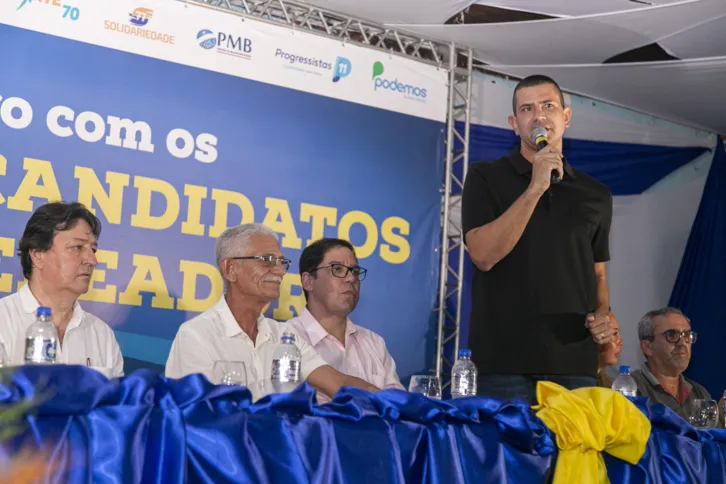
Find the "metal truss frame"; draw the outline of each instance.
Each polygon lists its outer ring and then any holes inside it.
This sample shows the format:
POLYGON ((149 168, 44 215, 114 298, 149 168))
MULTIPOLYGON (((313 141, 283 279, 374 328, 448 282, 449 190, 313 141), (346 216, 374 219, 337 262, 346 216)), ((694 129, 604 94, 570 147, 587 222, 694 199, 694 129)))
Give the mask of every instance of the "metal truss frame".
POLYGON ((469 162, 469 146, 473 68, 473 53, 471 49, 459 50, 452 43, 449 61, 449 84, 445 173, 442 209, 442 237, 440 249, 440 277, 437 309, 438 315, 437 349, 435 364, 435 373, 440 379, 444 389, 450 385, 450 372, 455 362, 459 349, 462 297, 463 293, 465 256, 466 247, 464 243, 460 216, 457 221, 451 217, 452 208, 456 206, 461 207, 461 196, 469 162), (461 123, 458 130, 456 122, 461 123))
POLYGON ((416 34, 309 5, 283 0, 176 0, 183 3, 200 5, 214 8, 245 17, 311 33, 386 52, 436 66, 449 72, 445 175, 443 182, 441 244, 439 248, 440 262, 440 274, 437 304, 437 345, 432 372, 441 379, 445 389, 449 382, 450 371, 458 353, 465 249, 460 224, 450 218, 451 207, 460 203, 460 196, 468 165, 470 113, 473 70, 473 50, 455 44, 422 37, 416 34), (463 123, 463 130, 456 129, 457 121, 463 123))
POLYGON ((184 3, 210 6, 246 17, 312 33, 384 51, 388 53, 408 57, 446 69, 446 61, 449 51, 449 43, 422 37, 417 34, 408 32, 306 4, 283 0, 176 0, 184 3))

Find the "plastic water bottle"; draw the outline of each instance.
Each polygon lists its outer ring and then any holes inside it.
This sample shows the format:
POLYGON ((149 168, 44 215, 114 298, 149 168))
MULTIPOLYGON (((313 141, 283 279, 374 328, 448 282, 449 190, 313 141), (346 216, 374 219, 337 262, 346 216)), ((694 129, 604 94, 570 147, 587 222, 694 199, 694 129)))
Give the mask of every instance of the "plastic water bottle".
POLYGON ((300 382, 300 376, 301 354, 295 343, 295 335, 291 333, 283 332, 280 345, 275 349, 272 359, 272 370, 271 379, 274 391, 278 393, 289 392, 295 389, 300 382))
POLYGON ((58 340, 57 330, 51 319, 51 308, 40 306, 37 310, 37 318, 35 322, 31 324, 26 333, 25 352, 25 364, 52 364, 56 362, 56 356, 58 340))
POLYGON ((620 367, 620 374, 614 381, 612 385, 612 389, 621 393, 627 397, 637 397, 637 384, 630 374, 631 370, 629 366, 624 365, 620 367))
POLYGON ((468 396, 475 396, 477 392, 477 382, 478 372, 476 367, 471 360, 471 350, 467 349, 460 349, 458 358, 452 369, 452 380, 451 395, 453 399, 468 396))

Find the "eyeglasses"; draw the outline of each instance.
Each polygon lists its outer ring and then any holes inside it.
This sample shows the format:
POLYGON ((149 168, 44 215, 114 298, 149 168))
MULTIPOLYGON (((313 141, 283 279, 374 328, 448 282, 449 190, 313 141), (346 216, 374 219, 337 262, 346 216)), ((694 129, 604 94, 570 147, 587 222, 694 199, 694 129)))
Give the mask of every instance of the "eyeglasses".
POLYGON ((318 270, 330 267, 332 275, 338 278, 346 278, 350 271, 356 279, 360 281, 364 280, 367 272, 367 270, 360 267, 349 267, 342 264, 337 263, 333 263, 325 266, 321 266, 311 270, 310 273, 312 273, 318 270))
POLYGON ((230 259, 237 260, 258 260, 264 262, 266 266, 270 268, 274 268, 278 263, 287 271, 291 265, 291 261, 282 257, 278 257, 271 255, 261 255, 259 256, 252 256, 230 257, 230 259))
POLYGON ((674 329, 670 329, 661 333, 669 343, 673 344, 677 344, 681 338, 685 339, 686 343, 695 343, 697 339, 697 333, 690 330, 686 330, 680 331, 674 329))

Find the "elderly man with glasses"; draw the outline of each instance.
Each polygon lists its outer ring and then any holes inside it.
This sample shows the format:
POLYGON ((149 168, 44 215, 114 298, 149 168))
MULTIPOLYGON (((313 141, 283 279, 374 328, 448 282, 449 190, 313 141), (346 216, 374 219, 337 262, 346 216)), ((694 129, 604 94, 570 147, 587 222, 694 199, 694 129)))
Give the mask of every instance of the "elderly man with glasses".
POLYGON ((689 364, 692 346, 696 341, 697 334, 691 330, 689 319, 678 309, 668 307, 647 312, 638 323, 638 332, 641 349, 647 361, 644 369, 633 372, 633 377, 637 383, 639 396, 649 397, 652 403, 663 403, 683 418, 687 419, 693 399, 711 399, 710 395, 704 387, 682 375, 689 364))
MULTIPOLYGON (((341 239, 323 238, 309 245, 301 254, 299 266, 303 290, 307 303, 303 313, 288 322, 330 365, 343 373, 357 377, 381 388, 392 388, 403 389, 397 374, 395 363, 388 351, 382 337, 376 333, 353 323, 347 316, 356 308, 359 299, 361 283, 365 278, 367 271, 359 266, 354 247, 347 241, 341 239)), ((323 402, 328 399, 318 392, 318 399, 323 402)))
MULTIPOLYGON (((291 263, 283 257, 275 232, 261 224, 245 224, 225 230, 217 240, 215 251, 216 261, 225 283, 225 293, 213 307, 181 326, 174 340, 166 366, 166 377, 176 378, 195 373, 202 373, 215 383, 220 383, 220 377, 213 372, 215 362, 244 362, 246 385, 267 381, 271 378, 273 353, 280 343, 283 332, 292 333, 301 355, 301 377, 319 391, 331 397, 343 386, 353 386, 372 391, 380 389, 361 379, 343 374, 327 364, 305 340, 301 338, 290 325, 264 317, 263 310, 267 304, 279 297, 281 281, 291 263)), ((268 391, 272 388, 255 385, 268 391)))

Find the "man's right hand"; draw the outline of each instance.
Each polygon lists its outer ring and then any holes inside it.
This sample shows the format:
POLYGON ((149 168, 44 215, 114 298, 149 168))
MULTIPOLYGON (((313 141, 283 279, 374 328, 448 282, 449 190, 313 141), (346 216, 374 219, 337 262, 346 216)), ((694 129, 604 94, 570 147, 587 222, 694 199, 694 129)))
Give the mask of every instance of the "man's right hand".
POLYGON ((550 187, 552 170, 556 170, 562 179, 563 175, 563 165, 562 156, 559 150, 552 146, 548 146, 535 154, 532 163, 532 176, 530 184, 530 189, 539 195, 541 195, 550 187))

